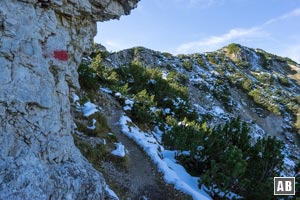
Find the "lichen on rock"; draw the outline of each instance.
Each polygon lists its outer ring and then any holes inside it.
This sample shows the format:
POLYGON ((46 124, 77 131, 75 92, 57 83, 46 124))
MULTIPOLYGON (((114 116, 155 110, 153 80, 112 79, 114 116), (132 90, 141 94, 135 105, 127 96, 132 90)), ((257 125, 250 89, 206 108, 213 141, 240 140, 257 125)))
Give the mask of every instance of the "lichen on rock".
POLYGON ((20 0, 0 0, 0 7, 0 138, 0 199, 103 199, 105 183, 102 177, 83 157, 75 146, 71 135, 73 122, 70 110, 69 94, 72 89, 79 88, 77 69, 84 51, 88 51, 92 43, 93 38, 96 33, 96 21, 101 21, 118 18, 122 15, 128 14, 136 5, 139 0, 20 0))

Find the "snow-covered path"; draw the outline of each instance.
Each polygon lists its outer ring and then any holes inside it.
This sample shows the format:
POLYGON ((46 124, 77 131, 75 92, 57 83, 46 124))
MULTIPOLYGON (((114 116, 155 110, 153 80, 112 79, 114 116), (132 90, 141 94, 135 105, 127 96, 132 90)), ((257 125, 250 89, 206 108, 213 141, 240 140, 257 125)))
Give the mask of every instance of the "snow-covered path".
POLYGON ((127 151, 126 165, 122 167, 118 166, 118 163, 108 162, 102 162, 102 166, 105 172, 105 178, 108 183, 111 182, 121 188, 122 194, 118 196, 121 199, 125 199, 129 198, 134 199, 149 199, 162 200, 166 199, 179 200, 187 200, 192 198, 175 189, 172 185, 166 184, 161 173, 158 172, 157 167, 151 160, 149 157, 136 143, 121 132, 121 126, 119 122, 120 119, 123 114, 123 110, 116 107, 113 109, 106 113, 107 120, 112 132, 125 147, 127 151))

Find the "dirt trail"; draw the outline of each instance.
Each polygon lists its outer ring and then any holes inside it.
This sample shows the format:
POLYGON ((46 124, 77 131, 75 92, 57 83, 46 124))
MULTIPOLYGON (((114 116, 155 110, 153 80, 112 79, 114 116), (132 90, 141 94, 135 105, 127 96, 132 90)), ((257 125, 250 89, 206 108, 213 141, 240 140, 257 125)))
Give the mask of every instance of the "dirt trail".
POLYGON ((100 164, 104 170, 104 175, 106 180, 119 196, 121 199, 144 200, 142 199, 161 200, 166 200, 170 199, 174 200, 179 199, 177 200, 191 199, 190 197, 174 189, 173 186, 166 184, 163 179, 161 174, 157 171, 157 167, 152 162, 143 150, 134 142, 125 135, 121 133, 121 127, 119 123, 119 120, 123 113, 123 111, 118 102, 111 98, 109 101, 110 105, 103 108, 109 125, 112 131, 128 151, 127 157, 124 165, 117 162, 110 162, 104 161, 100 164))

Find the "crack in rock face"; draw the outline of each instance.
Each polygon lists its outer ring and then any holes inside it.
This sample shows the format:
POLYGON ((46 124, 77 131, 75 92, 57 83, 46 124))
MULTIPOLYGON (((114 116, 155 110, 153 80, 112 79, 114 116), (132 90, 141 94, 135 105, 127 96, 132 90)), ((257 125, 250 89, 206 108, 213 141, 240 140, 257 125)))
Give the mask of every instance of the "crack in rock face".
POLYGON ((105 183, 102 177, 82 156, 75 146, 71 135, 73 122, 70 112, 69 92, 79 87, 77 69, 83 53, 89 50, 96 32, 96 21, 102 21, 118 18, 122 15, 127 14, 136 6, 138 0, 0 0, 0 7, 0 138, 0 199, 103 199, 105 183))

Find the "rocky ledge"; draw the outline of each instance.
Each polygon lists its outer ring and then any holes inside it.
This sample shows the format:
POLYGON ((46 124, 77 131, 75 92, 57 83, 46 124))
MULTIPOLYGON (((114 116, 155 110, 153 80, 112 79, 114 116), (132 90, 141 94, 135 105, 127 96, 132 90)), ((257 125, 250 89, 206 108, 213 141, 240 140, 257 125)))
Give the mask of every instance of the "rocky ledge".
POLYGON ((69 92, 79 87, 77 69, 83 53, 89 50, 91 44, 96 31, 96 21, 101 21, 118 18, 122 15, 127 14, 136 6, 138 0, 0 0, 0 61, 1 65, 0 78, 0 199, 103 199, 105 183, 101 175, 88 163, 75 146, 71 135, 73 128, 73 121, 70 111, 69 92))

